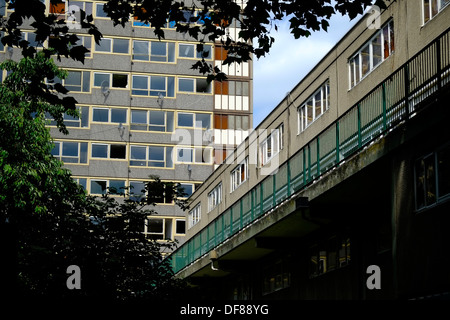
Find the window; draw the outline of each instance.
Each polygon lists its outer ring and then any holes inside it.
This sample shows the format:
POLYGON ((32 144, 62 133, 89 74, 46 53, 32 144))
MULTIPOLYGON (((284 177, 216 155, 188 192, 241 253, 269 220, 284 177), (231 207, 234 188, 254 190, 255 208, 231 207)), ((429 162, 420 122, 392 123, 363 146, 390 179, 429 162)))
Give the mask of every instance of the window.
POLYGON ((130 200, 137 201, 141 201, 145 196, 145 182, 141 181, 130 181, 130 189, 129 187, 130 200))
POLYGON ((113 108, 93 108, 93 122, 99 122, 120 123, 126 123, 127 121, 127 110, 125 109, 113 108))
POLYGON ((114 88, 127 88, 128 86, 128 75, 126 74, 106 73, 102 73, 94 72, 94 86, 99 87, 103 85, 114 88))
POLYGON ((169 42, 159 42, 153 41, 152 43, 151 41, 150 52, 150 61, 157 62, 174 62, 175 60, 175 43, 169 42))
POLYGON ((174 97, 174 77, 156 76, 150 76, 132 75, 132 94, 135 95, 152 96, 157 97, 161 95, 165 97, 174 97))
POLYGON ((199 204, 195 206, 194 209, 189 212, 188 217, 188 227, 190 228, 197 224, 200 221, 201 217, 201 205, 199 204))
POLYGON ((175 62, 175 43, 171 42, 155 41, 142 41, 135 40, 133 43, 133 59, 136 60, 146 61, 161 62, 175 62))
POLYGON ((173 164, 172 155, 173 147, 163 146, 130 146, 130 166, 143 166, 161 168, 173 168, 173 164))
POLYGON ((208 194, 208 212, 212 211, 215 207, 216 208, 219 203, 221 203, 222 199, 222 183, 220 183, 209 193, 208 194))
MULTIPOLYGON (((67 127, 80 128, 85 128, 89 126, 89 107, 77 107, 78 113, 79 111, 80 118, 68 115, 69 114, 64 113, 63 115, 64 123, 67 127)), ((56 122, 49 113, 46 113, 46 119, 50 121, 50 125, 52 126, 56 126, 56 122)))
POLYGON ((212 59, 212 46, 203 44, 203 46, 196 44, 186 44, 180 43, 179 46, 179 58, 183 58, 212 59))
POLYGON ((106 194, 107 188, 107 181, 105 180, 91 180, 90 191, 91 194, 106 194))
POLYGON ((303 105, 298 108, 298 133, 300 133, 304 130, 326 111, 330 108, 330 92, 329 81, 328 81, 317 90, 303 105))
POLYGON ((62 141, 54 142, 54 147, 51 152, 54 157, 56 157, 65 163, 70 163, 74 164, 83 163, 87 163, 87 149, 88 145, 87 143, 77 142, 62 141))
POLYGON ((193 127, 194 125, 194 114, 192 113, 183 113, 179 112, 177 115, 177 122, 179 127, 193 127))
POLYGON ((194 147, 196 148, 188 147, 177 147, 177 162, 180 163, 205 163, 210 164, 212 160, 212 149, 210 148, 194 147))
POLYGON ((76 36, 80 39, 76 42, 75 46, 82 46, 86 47, 89 51, 85 53, 85 57, 90 57, 92 56, 91 52, 92 42, 92 37, 88 36, 84 36, 78 35, 76 36))
POLYGON ((190 113, 178 112, 177 115, 177 119, 178 127, 186 127, 208 129, 210 128, 211 120, 211 115, 207 113, 190 113))
POLYGON ((152 192, 148 194, 148 203, 161 204, 172 204, 174 195, 174 187, 175 183, 171 182, 150 181, 148 182, 149 188, 152 192))
POLYGON ((393 54, 395 49, 394 32, 394 22, 391 20, 373 36, 373 38, 363 46, 361 50, 349 60, 349 74, 350 88, 354 87, 358 83, 375 68, 379 65, 386 59, 393 54))
POLYGON ((194 184, 186 183, 180 183, 178 184, 178 188, 182 193, 183 191, 183 197, 187 198, 191 196, 194 191, 194 184))
POLYGON ((428 22, 430 20, 446 7, 450 2, 450 0, 423 0, 423 22, 424 24, 428 22))
POLYGON ((173 132, 174 128, 174 112, 170 111, 148 110, 150 111, 142 110, 131 110, 131 130, 151 131, 162 132, 173 132))
POLYGON ((98 42, 100 43, 95 45, 95 51, 99 52, 118 53, 123 53, 128 54, 129 50, 129 39, 103 38, 98 42))
POLYGON ((175 233, 184 235, 186 230, 186 221, 183 219, 176 219, 175 233))
POLYGON ((87 179, 85 178, 73 178, 73 180, 79 184, 83 189, 84 190, 86 191, 87 189, 87 179))
POLYGON ((249 96, 249 84, 248 82, 238 81, 216 81, 215 84, 215 94, 219 94, 235 96, 249 96))
POLYGON ((192 163, 193 161, 193 148, 186 148, 178 147, 177 150, 177 162, 184 163, 192 163))
POLYGON ((57 20, 64 20, 65 18, 65 2, 61 2, 63 3, 58 3, 56 4, 50 3, 50 7, 49 11, 51 14, 55 14, 57 16, 57 20))
POLYGON ((90 90, 90 72, 88 71, 71 71, 73 70, 69 71, 67 77, 62 81, 57 78, 52 79, 55 83, 59 83, 58 82, 63 84, 67 90, 75 92, 89 92, 90 90))
POLYGON ((196 78, 179 78, 178 83, 178 91, 186 93, 186 92, 199 93, 211 93, 211 83, 208 83, 206 79, 196 78))
POLYGON ((263 296, 277 291, 286 288, 290 287, 291 280, 291 274, 289 269, 289 265, 287 261, 279 261, 270 266, 263 269, 263 296))
POLYGON ((249 128, 249 116, 245 115, 233 115, 215 114, 214 117, 214 125, 215 129, 229 129, 244 130, 248 130, 249 128))
POLYGON ((447 199, 450 194, 450 146, 447 146, 437 151, 417 160, 415 164, 415 192, 416 210, 427 208, 447 199))
POLYGON ((260 145, 261 159, 261 164, 264 165, 270 161, 283 147, 283 131, 284 127, 282 123, 281 125, 274 130, 260 145))
POLYGON ((240 185, 246 181, 248 177, 248 156, 244 161, 239 164, 231 173, 231 192, 232 192, 237 189, 240 185))
POLYGON ((103 8, 104 4, 102 3, 97 3, 96 6, 96 17, 99 18, 108 18, 108 16, 106 12, 105 12, 103 8))
POLYGON ((169 218, 149 218, 145 220, 144 234, 149 238, 153 240, 168 240, 172 239, 172 229, 173 219, 169 218))
POLYGON ((93 143, 92 146, 91 152, 91 156, 94 158, 115 159, 126 159, 126 145, 112 144, 101 144, 93 143))

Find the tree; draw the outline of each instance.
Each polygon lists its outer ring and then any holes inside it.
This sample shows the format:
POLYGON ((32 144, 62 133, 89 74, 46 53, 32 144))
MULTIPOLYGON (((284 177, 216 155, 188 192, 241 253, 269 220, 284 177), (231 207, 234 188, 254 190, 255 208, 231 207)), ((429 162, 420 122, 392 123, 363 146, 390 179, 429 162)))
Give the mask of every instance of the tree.
MULTIPOLYGON (((72 179, 71 172, 63 167, 63 163, 51 155, 52 142, 45 118, 48 112, 55 118, 61 131, 67 132, 61 117, 66 112, 76 116, 76 109, 64 107, 67 90, 51 82, 55 76, 63 80, 67 73, 60 69, 43 53, 39 53, 33 57, 25 57, 20 62, 4 61, 0 67, 9 71, 8 77, 0 85, 0 228, 2 251, 4 259, 2 277, 11 282, 2 288, 6 292, 37 297, 71 297, 88 298, 97 297, 123 300, 148 299, 169 299, 181 292, 183 281, 174 279, 170 259, 164 259, 162 249, 174 246, 173 241, 163 244, 145 237, 142 231, 145 221, 149 215, 155 215, 154 204, 148 196, 137 199, 128 197, 126 190, 121 190, 124 198, 120 201, 107 195, 101 198, 88 196, 81 187, 72 179), (85 290, 71 291, 66 288, 66 268, 71 265, 78 265, 84 274, 83 286, 85 290)), ((176 185, 165 185, 156 177, 151 177, 151 182, 147 184, 147 194, 156 194, 162 189, 165 196, 172 196, 183 209, 186 203, 178 198, 183 195, 176 185)))
MULTIPOLYGON (((108 0, 104 9, 115 25, 124 25, 135 18, 151 25, 156 36, 160 39, 165 37, 164 29, 168 22, 180 33, 188 35, 200 42, 196 50, 203 53, 203 43, 220 39, 228 54, 223 64, 239 63, 250 60, 254 54, 258 59, 269 53, 275 39, 270 33, 282 19, 289 18, 291 32, 296 39, 309 36, 312 31, 327 30, 330 18, 335 14, 347 15, 352 19, 363 13, 366 8, 374 4, 382 8, 386 8, 386 3, 394 0, 325 0, 303 1, 296 0, 284 1, 248 0, 243 10, 235 1, 229 0, 176 1, 166 0, 108 0), (239 39, 232 39, 227 32, 227 28, 236 24, 240 25, 239 39)), ((16 11, 2 23, 2 30, 6 34, 2 39, 3 44, 21 46, 24 55, 33 55, 36 51, 25 41, 21 41, 20 28, 25 18, 35 19, 32 26, 36 28, 37 39, 43 41, 51 36, 53 47, 48 53, 72 57, 83 62, 84 48, 75 44, 77 37, 72 34, 64 21, 52 15, 45 16, 44 7, 39 0, 6 0, 7 4, 16 11)), ((191 67, 203 74, 208 74, 208 80, 222 80, 227 77, 214 66, 207 63, 203 57, 191 67)), ((79 18, 81 27, 94 36, 97 42, 101 37, 101 33, 92 22, 92 17, 82 11, 79 18)), ((63 0, 50 0, 53 5, 59 3, 63 0)))

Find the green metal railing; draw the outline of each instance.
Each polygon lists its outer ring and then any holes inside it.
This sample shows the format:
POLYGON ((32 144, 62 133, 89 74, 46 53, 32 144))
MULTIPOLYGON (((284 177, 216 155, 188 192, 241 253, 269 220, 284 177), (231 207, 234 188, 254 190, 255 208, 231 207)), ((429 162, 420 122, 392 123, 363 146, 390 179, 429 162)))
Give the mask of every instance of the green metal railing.
POLYGON ((360 150, 403 120, 408 120, 417 110, 419 104, 437 92, 445 85, 450 83, 450 28, 392 74, 338 119, 302 148, 286 162, 282 164, 276 173, 268 176, 196 235, 171 254, 172 263, 175 274, 225 241, 283 201, 304 188, 315 179, 360 150))

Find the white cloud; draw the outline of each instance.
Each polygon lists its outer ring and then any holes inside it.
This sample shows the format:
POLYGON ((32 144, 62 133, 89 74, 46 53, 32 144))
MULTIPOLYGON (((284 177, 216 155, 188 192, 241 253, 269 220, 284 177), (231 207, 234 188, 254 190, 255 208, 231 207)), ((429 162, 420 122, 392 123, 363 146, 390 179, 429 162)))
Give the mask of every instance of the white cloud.
POLYGON ((253 100, 254 128, 277 106, 286 95, 329 51, 345 34, 358 19, 349 22, 348 17, 334 16, 331 20, 328 32, 317 32, 306 38, 295 39, 289 32, 289 23, 285 20, 281 25, 277 32, 273 33, 275 40, 270 52, 266 57, 254 60, 253 65, 254 69, 253 78, 253 100))

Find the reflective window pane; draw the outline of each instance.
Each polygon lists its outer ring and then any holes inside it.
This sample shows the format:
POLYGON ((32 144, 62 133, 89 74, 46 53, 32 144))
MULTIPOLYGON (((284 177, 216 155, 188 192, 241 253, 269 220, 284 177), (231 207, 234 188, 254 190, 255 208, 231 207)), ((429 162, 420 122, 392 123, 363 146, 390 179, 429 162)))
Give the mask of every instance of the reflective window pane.
POLYGON ((178 126, 183 127, 193 127, 193 124, 194 114, 190 113, 178 113, 178 126))
POLYGON ((108 154, 108 145, 94 144, 92 146, 92 157, 101 158, 107 158, 108 154))
POLYGON ((103 109, 94 108, 93 111, 93 121, 98 122, 108 122, 109 120, 109 109, 103 109))

